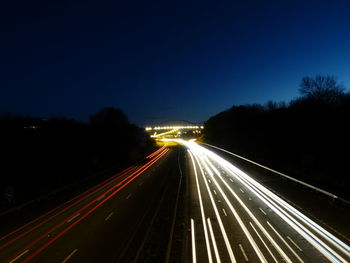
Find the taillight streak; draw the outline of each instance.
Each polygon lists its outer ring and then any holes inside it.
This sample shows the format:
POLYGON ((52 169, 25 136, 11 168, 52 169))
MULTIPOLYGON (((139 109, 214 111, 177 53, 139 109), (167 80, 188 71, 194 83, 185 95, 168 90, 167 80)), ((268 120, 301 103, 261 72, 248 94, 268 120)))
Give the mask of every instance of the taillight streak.
POLYGON ((151 158, 155 156, 155 155, 159 153, 164 149, 165 149, 165 145, 163 146, 159 149, 153 153, 147 156, 146 158, 151 158))
POLYGON ((25 227, 30 225, 34 223, 45 216, 57 210, 63 206, 77 199, 82 196, 83 196, 83 197, 56 213, 30 229, 22 233, 13 239, 9 241, 1 246, 0 245, 0 250, 15 242, 17 240, 25 236, 31 232, 49 221, 54 218, 66 211, 70 208, 79 203, 83 200, 89 197, 100 190, 108 185, 113 183, 122 176, 131 171, 134 167, 132 166, 123 171, 108 179, 95 186, 70 200, 59 206, 55 208, 47 213, 32 221, 12 232, 8 234, 4 237, 2 239, 6 238, 6 237, 19 231, 25 227), (87 194, 86 196, 82 195, 87 194))
MULTIPOLYGON (((102 196, 106 196, 110 192, 112 191, 126 181, 128 181, 115 191, 109 195, 93 208, 85 213, 62 232, 54 237, 47 243, 43 245, 40 249, 36 251, 22 262, 27 262, 33 257, 39 253, 48 246, 59 237, 74 226, 98 207, 108 200, 122 189, 156 162, 164 155, 170 150, 166 149, 158 154, 156 158, 153 159, 135 171, 130 175, 114 186, 86 205, 82 208, 75 212, 74 212, 60 223, 55 226, 35 240, 28 245, 17 254, 19 254, 35 245, 39 241, 46 237, 52 232, 56 230, 60 227, 66 223, 67 219, 71 218, 72 215, 80 213, 95 202, 102 196)), ((11 258, 15 258, 15 256, 11 258)))

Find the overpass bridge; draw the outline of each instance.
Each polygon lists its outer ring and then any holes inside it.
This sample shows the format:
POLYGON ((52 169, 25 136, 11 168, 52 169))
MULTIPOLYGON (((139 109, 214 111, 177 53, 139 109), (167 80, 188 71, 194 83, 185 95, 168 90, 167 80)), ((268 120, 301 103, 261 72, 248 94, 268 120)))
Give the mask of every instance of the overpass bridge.
POLYGON ((158 124, 146 126, 145 131, 150 134, 151 137, 156 138, 170 138, 191 137, 197 137, 201 134, 204 127, 203 125, 184 120, 169 120, 158 124))

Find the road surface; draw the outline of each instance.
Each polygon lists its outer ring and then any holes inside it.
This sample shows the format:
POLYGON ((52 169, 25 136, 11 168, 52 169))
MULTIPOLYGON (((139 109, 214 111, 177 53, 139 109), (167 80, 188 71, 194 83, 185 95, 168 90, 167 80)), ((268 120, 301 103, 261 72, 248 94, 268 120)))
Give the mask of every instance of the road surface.
MULTIPOLYGON (((173 157, 176 153, 168 148, 164 147, 148 157, 143 165, 130 167, 38 218, 4 236, 0 240, 0 262, 86 262, 125 262, 128 250, 135 240, 137 235, 141 242, 147 228, 143 225, 145 220, 150 221, 158 205, 158 200, 162 197, 164 190, 167 186, 169 178, 163 175, 171 174, 171 169, 178 168, 177 158, 173 157)), ((134 256, 126 260, 132 261, 134 256)))
POLYGON ((181 147, 163 147, 149 156, 144 164, 130 167, 38 218, 0 238, 0 261, 9 263, 26 262, 112 262, 285 262, 350 262, 350 249, 348 245, 313 221, 288 203, 236 167, 213 152, 191 141, 177 140, 181 147))
POLYGON ((188 222, 191 232, 187 238, 188 242, 187 260, 194 262, 341 262, 349 262, 350 256, 350 250, 349 246, 327 231, 230 163, 224 160, 213 152, 193 142, 187 142, 180 140, 188 149, 188 161, 192 170, 189 178, 191 201, 188 222))

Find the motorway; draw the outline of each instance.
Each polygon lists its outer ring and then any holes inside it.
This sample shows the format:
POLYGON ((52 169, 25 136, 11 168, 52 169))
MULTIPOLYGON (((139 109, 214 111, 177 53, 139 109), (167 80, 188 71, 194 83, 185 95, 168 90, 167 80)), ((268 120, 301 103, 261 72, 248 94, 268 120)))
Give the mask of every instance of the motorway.
POLYGON ((153 212, 160 197, 167 184, 167 178, 162 175, 169 174, 171 169, 177 168, 177 159, 170 156, 176 155, 173 150, 164 146, 146 158, 146 162, 142 165, 130 167, 41 216, 0 238, 0 262, 16 263, 23 262, 126 262, 125 256, 136 236, 145 236, 140 227, 148 217, 149 211, 153 212), (135 233, 141 230, 141 234, 135 233))
POLYGON ((162 147, 148 156, 142 164, 130 167, 88 190, 19 228, 0 238, 0 262, 12 263, 23 262, 112 262, 256 262, 350 262, 350 247, 338 238, 235 166, 212 151, 194 142, 177 139, 167 139, 182 145, 181 147, 162 147))
POLYGON ((187 261, 192 262, 339 262, 350 262, 350 250, 349 246, 304 215, 279 197, 254 180, 248 175, 210 150, 190 141, 176 140, 187 147, 189 167, 192 167, 190 178, 190 190, 191 200, 188 224, 191 231, 188 238, 187 261))

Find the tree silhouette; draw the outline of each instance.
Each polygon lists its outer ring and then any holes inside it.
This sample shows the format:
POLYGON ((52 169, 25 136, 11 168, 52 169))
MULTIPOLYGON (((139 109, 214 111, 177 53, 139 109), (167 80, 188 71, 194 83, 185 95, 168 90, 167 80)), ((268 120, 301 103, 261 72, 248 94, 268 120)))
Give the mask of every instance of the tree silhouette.
POLYGON ((338 83, 337 79, 333 76, 329 75, 324 76, 322 75, 318 75, 314 77, 303 77, 300 86, 299 91, 301 95, 308 99, 321 103, 327 103, 325 104, 332 103, 338 101, 338 99, 344 95, 344 86, 338 83))
POLYGON ((335 77, 319 75, 315 77, 304 77, 301 82, 299 91, 303 96, 295 99, 288 104, 269 101, 263 105, 252 105, 234 106, 206 120, 203 136, 205 142, 225 148, 255 161, 260 162, 303 180, 350 198, 350 178, 347 174, 348 155, 342 153, 350 148, 350 126, 348 125, 350 116, 350 93, 344 93, 344 86, 338 83, 335 77))

